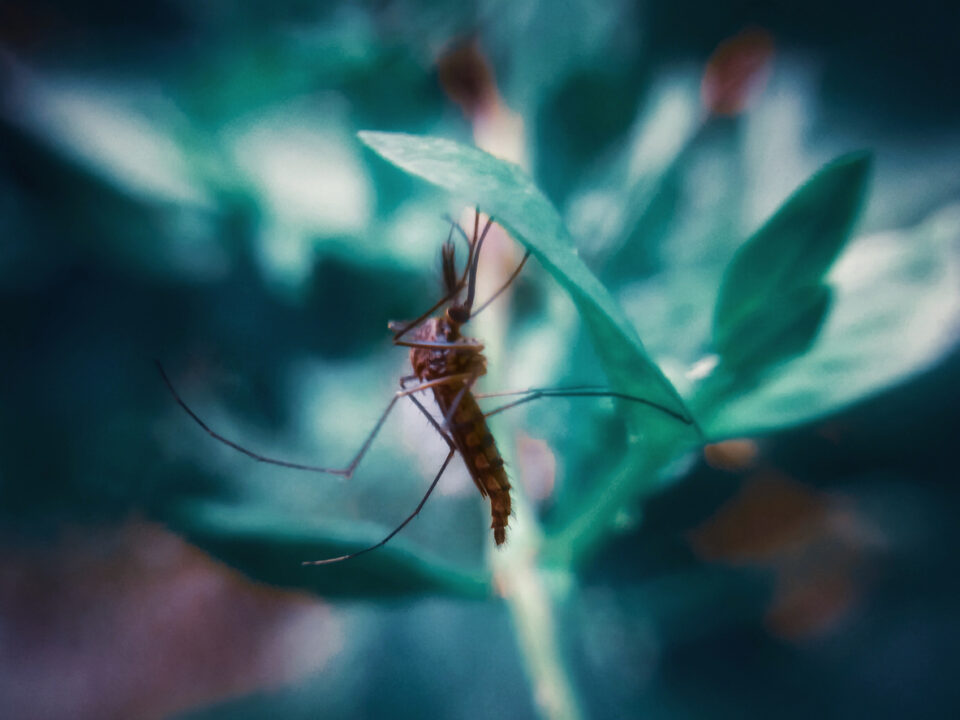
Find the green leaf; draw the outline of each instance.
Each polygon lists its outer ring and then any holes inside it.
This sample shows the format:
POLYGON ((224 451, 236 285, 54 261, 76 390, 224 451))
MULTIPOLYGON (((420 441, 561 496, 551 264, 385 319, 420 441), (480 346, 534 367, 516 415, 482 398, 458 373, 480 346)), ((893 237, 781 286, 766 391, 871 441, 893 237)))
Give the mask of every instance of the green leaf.
POLYGON ((709 378, 695 402, 710 437, 730 437, 758 434, 805 422, 837 411, 925 369, 956 344, 960 331, 960 252, 960 206, 952 206, 913 230, 889 232, 857 239, 841 258, 828 278, 835 296, 832 310, 813 347, 807 353, 777 367, 749 392, 719 392, 709 378))
POLYGON ((532 254, 571 296, 589 329, 598 354, 613 387, 620 391, 656 402, 683 417, 692 417, 678 393, 647 354, 633 327, 610 294, 581 260, 557 212, 528 176, 517 166, 477 149, 439 138, 393 133, 359 132, 360 139, 383 157, 409 173, 419 176, 461 198, 476 203, 530 250, 532 254))
POLYGON ((736 368, 736 372, 750 379, 758 372, 768 367, 801 354, 812 345, 826 317, 831 301, 831 289, 823 284, 810 287, 791 288, 772 297, 762 313, 757 313, 748 331, 724 339, 725 343, 717 348, 727 369, 736 368))
POLYGON ((292 515, 288 512, 268 511, 247 504, 238 506, 211 502, 192 501, 182 503, 165 516, 165 522, 195 545, 254 579, 274 585, 305 590, 328 597, 383 597, 435 593, 442 593, 473 597, 487 597, 491 592, 488 579, 479 572, 474 574, 427 557, 415 551, 400 537, 370 553, 346 562, 322 566, 302 566, 303 561, 329 558, 361 550, 383 539, 384 529, 371 526, 318 524, 314 518, 292 515))
POLYGON ((211 200, 206 189, 194 177, 188 154, 170 129, 177 125, 164 100, 144 87, 136 87, 128 79, 122 83, 114 81, 97 83, 53 76, 39 78, 32 75, 19 76, 22 85, 13 122, 69 161, 130 198, 145 204, 209 209, 211 200))
POLYGON ((713 345, 725 367, 731 374, 748 369, 752 372, 783 361, 804 352, 813 340, 829 303, 825 294, 817 289, 846 242, 862 205, 871 164, 871 156, 862 152, 841 157, 823 168, 789 198, 784 204, 737 252, 724 273, 714 312, 713 345), (799 303, 802 307, 790 308, 792 303, 799 303))

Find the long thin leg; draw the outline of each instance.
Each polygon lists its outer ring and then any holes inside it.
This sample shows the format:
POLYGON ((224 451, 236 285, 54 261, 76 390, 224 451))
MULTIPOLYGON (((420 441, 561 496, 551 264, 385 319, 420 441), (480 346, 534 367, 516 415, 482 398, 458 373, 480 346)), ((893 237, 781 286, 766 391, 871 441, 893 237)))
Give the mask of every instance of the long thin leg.
POLYGON ((548 389, 532 389, 521 391, 485 394, 475 396, 480 398, 516 395, 526 395, 526 396, 484 413, 484 417, 490 417, 504 411, 532 401, 537 399, 551 397, 609 397, 639 403, 660 411, 669 416, 689 426, 695 423, 692 419, 651 400, 613 391, 595 388, 591 386, 581 386, 583 387, 548 389))
POLYGON ((450 449, 441 467, 422 498, 413 512, 381 541, 369 547, 353 553, 323 560, 311 561, 304 561, 301 565, 325 565, 348 560, 383 546, 398 533, 414 518, 418 515, 435 488, 455 453, 455 449, 450 449))
MULTIPOLYGON (((439 308, 454 297, 456 293, 449 293, 414 320, 406 323, 388 322, 388 328, 395 333, 393 340, 396 345, 404 344, 398 340, 408 332, 422 323, 434 313, 439 308)), ((462 288, 462 283, 457 289, 457 293, 462 288)))
MULTIPOLYGON (((455 448, 455 444, 449 435, 450 422, 458 407, 466 393, 479 378, 479 375, 471 375, 467 381, 455 397, 448 410, 441 425, 412 394, 409 397, 425 416, 442 437, 443 437, 451 448, 455 448)), ((408 378, 402 378, 400 382, 401 387, 405 387, 405 382, 408 378)))
POLYGON ((434 342, 406 341, 395 341, 395 345, 414 348, 434 349, 451 350, 449 351, 465 350, 473 352, 482 351, 484 347, 483 343, 458 341, 453 343, 440 341, 434 342))
POLYGON ((159 361, 155 362, 164 382, 178 404, 205 432, 218 441, 259 462, 299 470, 336 475, 349 479, 352 475, 385 422, 390 412, 400 398, 435 386, 469 379, 472 375, 466 373, 457 375, 453 375, 419 384, 415 387, 404 389, 395 393, 372 430, 351 462, 344 468, 331 468, 290 462, 256 453, 216 432, 209 426, 189 407, 176 390, 159 361))
MULTIPOLYGON (((415 396, 411 393, 408 397, 428 420, 446 442, 451 449, 455 449, 455 445, 448 432, 437 421, 433 416, 415 396)), ((417 376, 408 376, 400 379, 400 384, 402 389, 406 389, 406 381, 417 376)))
MULTIPOLYGON (((413 513, 407 518, 385 538, 381 542, 360 551, 346 555, 318 561, 304 561, 302 565, 321 565, 344 561, 383 546, 419 513, 435 487, 456 449, 455 444, 447 432, 443 430, 436 420, 412 393, 409 398, 423 414, 446 442, 450 450, 448 455, 436 477, 413 513)), ((405 389, 405 384, 412 376, 401 378, 401 388, 405 389)))
POLYGON ((471 313, 471 319, 477 315, 490 304, 512 284, 524 267, 531 254, 528 249, 518 266, 504 284, 489 298, 477 309, 471 313))
POLYGON ((425 407, 414 395, 410 395, 409 398, 425 416, 430 423, 437 431, 445 441, 451 449, 456 449, 454 442, 446 430, 442 427, 425 407))
POLYGON ((468 255, 464 270, 454 290, 446 295, 414 320, 406 323, 396 323, 392 322, 388 324, 389 329, 395 333, 394 338, 395 344, 403 344, 396 341, 408 332, 419 325, 443 305, 454 298, 466 284, 467 276, 472 265, 473 256, 477 241, 479 217, 479 210, 476 210, 473 240, 471 241, 458 223, 449 218, 452 226, 458 229, 468 243, 468 255))
POLYGON ((554 388, 529 388, 521 390, 505 391, 481 393, 477 393, 473 396, 478 399, 524 395, 540 392, 544 393, 559 392, 582 391, 586 390, 595 391, 609 391, 609 387, 602 385, 588 385, 584 385, 570 386, 554 388))
MULTIPOLYGON (((388 324, 389 329, 395 333, 394 338, 395 344, 401 345, 405 343, 398 342, 401 337, 414 328, 418 326, 438 309, 457 295, 467 282, 468 273, 470 276, 471 291, 467 301, 468 310, 472 304, 476 272, 476 258, 483 241, 493 222, 493 218, 489 218, 482 234, 478 238, 479 228, 479 208, 475 208, 475 216, 473 240, 469 242, 469 249, 467 261, 457 286, 453 292, 448 293, 427 310, 414 320, 406 323, 392 322, 388 324)), ((457 223, 453 224, 466 238, 466 234, 457 223)))

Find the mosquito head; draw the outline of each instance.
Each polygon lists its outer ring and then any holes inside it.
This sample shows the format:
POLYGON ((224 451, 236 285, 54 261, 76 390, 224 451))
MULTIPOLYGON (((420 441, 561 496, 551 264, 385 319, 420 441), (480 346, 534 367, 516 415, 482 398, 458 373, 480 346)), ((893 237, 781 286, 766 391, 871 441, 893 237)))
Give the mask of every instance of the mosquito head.
POLYGON ((445 314, 448 322, 453 325, 459 326, 467 322, 470 317, 470 311, 463 305, 459 304, 455 304, 448 307, 445 314))

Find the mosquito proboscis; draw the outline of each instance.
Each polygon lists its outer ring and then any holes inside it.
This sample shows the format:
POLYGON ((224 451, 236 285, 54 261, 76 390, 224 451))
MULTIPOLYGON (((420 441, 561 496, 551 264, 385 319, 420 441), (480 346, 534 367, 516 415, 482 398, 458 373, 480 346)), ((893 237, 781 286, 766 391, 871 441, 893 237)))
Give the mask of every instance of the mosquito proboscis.
POLYGON ((414 511, 377 544, 349 554, 320 560, 303 561, 303 565, 324 565, 348 560, 383 546, 417 516, 438 484, 454 455, 460 454, 474 483, 482 496, 490 499, 494 541, 498 547, 506 542, 506 532, 511 511, 510 485, 499 450, 486 422, 489 417, 537 399, 552 397, 608 397, 642 404, 655 409, 684 424, 693 425, 692 419, 653 401, 597 386, 586 385, 564 388, 532 388, 525 390, 480 394, 473 393, 474 384, 486 373, 486 362, 481 341, 461 334, 461 328, 498 297, 515 281, 530 257, 529 249, 502 286, 474 310, 478 264, 481 248, 494 222, 491 216, 480 231, 480 211, 476 209, 472 238, 454 220, 441 254, 445 295, 414 321, 403 323, 392 322, 387 326, 394 334, 392 344, 409 348, 413 373, 400 379, 400 390, 395 393, 352 460, 343 469, 291 462, 257 453, 217 432, 201 419, 182 398, 159 362, 157 366, 161 377, 177 403, 197 425, 216 440, 257 461, 296 470, 351 477, 374 441, 391 411, 402 397, 409 398, 448 445, 447 455, 414 511), (453 239, 454 228, 460 232, 468 245, 467 259, 462 272, 457 272, 453 239), (415 395, 431 389, 443 418, 437 419, 415 395), (516 397, 484 413, 479 406, 478 399, 516 397), (441 315, 432 315, 446 305, 441 315))

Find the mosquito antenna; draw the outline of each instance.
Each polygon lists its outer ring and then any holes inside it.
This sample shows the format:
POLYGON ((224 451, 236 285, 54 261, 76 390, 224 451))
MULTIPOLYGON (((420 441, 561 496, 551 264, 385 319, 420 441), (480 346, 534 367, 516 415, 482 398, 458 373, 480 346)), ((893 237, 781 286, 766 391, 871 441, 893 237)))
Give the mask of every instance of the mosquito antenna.
POLYGON ((462 281, 455 293, 448 293, 427 310, 414 320, 404 324, 397 322, 390 322, 387 327, 396 334, 393 339, 395 343, 404 335, 412 329, 418 326, 444 304, 452 300, 462 287, 462 281))
POLYGON ((475 296, 476 286, 476 280, 480 251, 483 243, 494 221, 493 217, 489 217, 487 222, 476 244, 469 273, 468 294, 464 307, 469 318, 475 296))
POLYGON ((515 280, 519 275, 531 254, 528 249, 518 266, 504 284, 476 310, 472 312, 470 317, 473 318, 489 305, 507 289, 515 280))
MULTIPOLYGON (((468 243, 468 257, 462 274, 453 291, 448 290, 447 294, 414 320, 403 324, 396 322, 392 322, 388 324, 389 329, 395 333, 393 340, 398 340, 409 331, 420 324, 446 303, 454 299, 466 282, 468 273, 471 268, 475 249, 480 244, 470 241, 462 227, 448 215, 443 215, 445 219, 451 223, 451 231, 456 228, 468 243)), ((476 239, 479 228, 479 209, 475 215, 474 239, 476 239)), ((450 237, 448 234, 448 242, 450 237)))
MULTIPOLYGON (((467 273, 469 269, 472 256, 473 247, 473 243, 460 224, 453 219, 449 214, 444 214, 443 219, 450 223, 452 228, 456 229, 467 244, 468 252, 467 261, 459 281, 458 290, 462 288, 466 281, 467 273)), ((476 238, 476 232, 473 237, 476 238)))
POLYGON ((479 208, 475 207, 474 229, 472 238, 469 249, 467 260, 461 280, 461 284, 465 283, 469 272, 473 264, 478 248, 479 216, 479 208))
POLYGON ((469 247, 471 245, 471 241, 469 237, 463 229, 461 225, 448 214, 444 213, 442 216, 442 219, 451 224, 452 228, 455 228, 463 238, 469 247))

